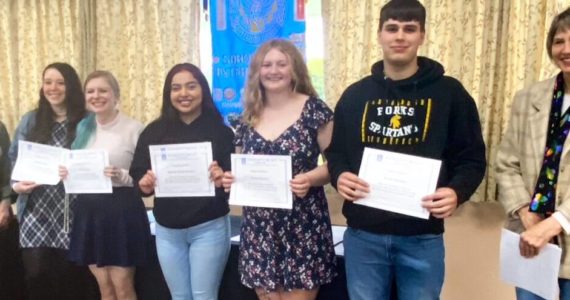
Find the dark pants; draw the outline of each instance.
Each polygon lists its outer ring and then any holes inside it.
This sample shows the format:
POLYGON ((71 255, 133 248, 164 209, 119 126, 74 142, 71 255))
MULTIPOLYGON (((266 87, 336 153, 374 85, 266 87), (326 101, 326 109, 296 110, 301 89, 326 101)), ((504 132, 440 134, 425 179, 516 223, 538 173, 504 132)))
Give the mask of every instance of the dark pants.
POLYGON ((19 249, 19 227, 16 219, 14 216, 7 227, 0 230, 0 299, 12 299, 17 300, 24 299, 24 272, 22 262, 21 253, 19 249))
POLYGON ((27 296, 29 300, 44 299, 72 300, 81 299, 89 299, 88 295, 92 295, 93 299, 97 299, 99 295, 97 285, 87 267, 81 267, 73 264, 66 259, 67 251, 61 249, 43 248, 26 248, 22 249, 22 257, 25 273, 25 284, 27 296))

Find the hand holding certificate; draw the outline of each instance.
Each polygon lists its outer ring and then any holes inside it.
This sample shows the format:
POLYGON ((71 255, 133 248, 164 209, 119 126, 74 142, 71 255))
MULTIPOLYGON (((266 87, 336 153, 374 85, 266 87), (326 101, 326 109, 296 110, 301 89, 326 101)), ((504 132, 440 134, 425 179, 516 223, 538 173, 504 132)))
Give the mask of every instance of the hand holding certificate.
POLYGON ((18 181, 30 181, 39 184, 53 185, 57 184, 60 180, 58 169, 61 162, 61 158, 63 151, 69 151, 63 148, 19 140, 18 145, 18 158, 15 164, 11 179, 18 181))
POLYGON ((229 204, 236 205, 276 208, 292 209, 293 196, 289 183, 292 177, 292 165, 290 156, 273 155, 263 155, 231 154, 232 172, 235 179, 231 187, 229 204))
POLYGON ((358 176, 370 184, 370 193, 362 199, 354 202, 354 203, 425 219, 429 219, 429 211, 422 207, 422 197, 432 193, 435 191, 441 165, 441 161, 375 149, 365 148, 358 176))
POLYGON ((540 250, 537 256, 530 258, 521 257, 519 245, 521 239, 520 235, 502 228, 500 251, 500 275, 501 279, 510 284, 525 289, 546 299, 557 299, 558 287, 558 277, 562 252, 561 248, 553 244, 548 244, 540 250))
POLYGON ((64 181, 64 186, 67 193, 79 194, 88 193, 112 193, 112 182, 110 177, 105 176, 104 172, 105 166, 109 165, 108 151, 100 149, 94 149, 92 150, 76 150, 64 152, 62 163, 67 168, 68 174, 64 181))
POLYGON ((104 176, 103 169, 109 164, 107 151, 103 150, 73 150, 41 144, 24 141, 19 141, 18 152, 18 158, 12 174, 12 179, 19 181, 32 181, 38 184, 55 185, 60 181, 59 170, 60 165, 66 166, 69 174, 64 182, 66 193, 112 193, 111 179, 104 176))
POLYGON ((149 147, 152 169, 156 176, 155 196, 160 197, 186 197, 215 196, 215 188, 214 183, 210 181, 208 168, 212 162, 212 147, 210 142, 205 142, 201 143, 194 143, 163 145, 153 145, 149 147))

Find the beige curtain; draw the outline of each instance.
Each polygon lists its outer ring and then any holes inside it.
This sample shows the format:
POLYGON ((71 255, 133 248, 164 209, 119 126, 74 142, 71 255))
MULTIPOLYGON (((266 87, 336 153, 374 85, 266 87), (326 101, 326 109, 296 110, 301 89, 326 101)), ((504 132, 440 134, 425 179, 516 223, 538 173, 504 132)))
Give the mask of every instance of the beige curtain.
POLYGON ((325 51, 324 59, 325 63, 325 97, 328 104, 333 108, 345 87, 370 73, 370 67, 379 57, 379 49, 377 41, 376 30, 378 26, 378 18, 380 7, 387 1, 373 0, 322 0, 323 20, 325 51))
POLYGON ((41 73, 46 65, 52 62, 59 61, 67 62, 81 70, 86 63, 85 54, 85 46, 82 41, 84 29, 83 22, 83 1, 77 0, 44 1, 39 0, 2 0, 0 6, 0 71, 0 120, 5 123, 11 132, 23 113, 37 106, 41 81, 41 73))
MULTIPOLYGON (((557 70, 550 62, 545 51, 545 38, 553 16, 570 5, 570 0, 443 0, 424 0, 428 15, 426 27, 426 41, 419 54, 438 60, 445 66, 447 74, 459 79, 477 102, 486 143, 489 164, 487 176, 472 200, 479 201, 494 201, 496 190, 493 168, 496 150, 510 113, 510 105, 515 92, 524 86, 555 74, 557 70)), ((369 73, 371 64, 382 57, 376 38, 380 9, 387 0, 365 0, 357 1, 323 0, 323 15, 327 30, 325 37, 326 46, 325 85, 327 101, 333 106, 346 86, 369 73)))
POLYGON ((116 75, 121 85, 121 104, 122 110, 141 121, 146 122, 150 121, 158 116, 162 101, 162 90, 165 77, 168 71, 174 64, 182 62, 189 62, 199 65, 199 46, 198 48, 200 1, 193 1, 181 0, 171 1, 149 0, 145 1, 137 0, 97 0, 91 16, 94 20, 94 26, 97 30, 94 48, 95 52, 96 68, 110 70, 116 75))
POLYGON ((194 0, 54 0, 0 0, 0 106, 0 120, 6 124, 9 131, 13 131, 22 114, 36 107, 41 83, 41 72, 47 64, 57 61, 67 62, 74 66, 82 78, 95 69, 108 69, 118 77, 122 89, 121 106, 123 111, 145 123, 158 116, 161 102, 163 80, 168 69, 178 62, 191 62, 199 65, 199 28, 200 0, 194 0))

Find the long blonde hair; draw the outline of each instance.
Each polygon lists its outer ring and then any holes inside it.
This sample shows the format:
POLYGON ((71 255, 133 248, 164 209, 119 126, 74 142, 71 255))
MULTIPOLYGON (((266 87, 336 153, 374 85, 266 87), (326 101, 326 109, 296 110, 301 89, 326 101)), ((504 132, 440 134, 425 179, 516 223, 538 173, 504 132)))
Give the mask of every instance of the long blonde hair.
POLYGON ((292 75, 291 89, 295 92, 315 97, 318 97, 310 79, 307 67, 301 54, 294 44, 286 40, 280 39, 274 39, 265 43, 258 48, 252 58, 249 67, 246 88, 244 95, 244 110, 242 114, 242 121, 250 126, 254 126, 258 120, 265 103, 265 92, 260 80, 259 72, 265 57, 270 50, 274 49, 278 50, 287 56, 291 64, 292 75))

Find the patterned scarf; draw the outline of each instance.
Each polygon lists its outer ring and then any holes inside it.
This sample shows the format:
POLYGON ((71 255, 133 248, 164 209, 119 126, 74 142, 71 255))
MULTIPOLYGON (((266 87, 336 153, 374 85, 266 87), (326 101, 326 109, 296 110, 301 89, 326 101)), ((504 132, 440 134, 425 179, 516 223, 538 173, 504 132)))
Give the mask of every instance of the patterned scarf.
POLYGON ((563 74, 561 73, 557 76, 554 88, 552 103, 548 126, 548 132, 543 163, 541 169, 530 205, 529 210, 532 212, 543 213, 548 216, 554 212, 555 208, 556 185, 557 183, 559 166, 564 143, 570 130, 570 113, 568 111, 561 113, 564 94, 564 83, 563 74))

